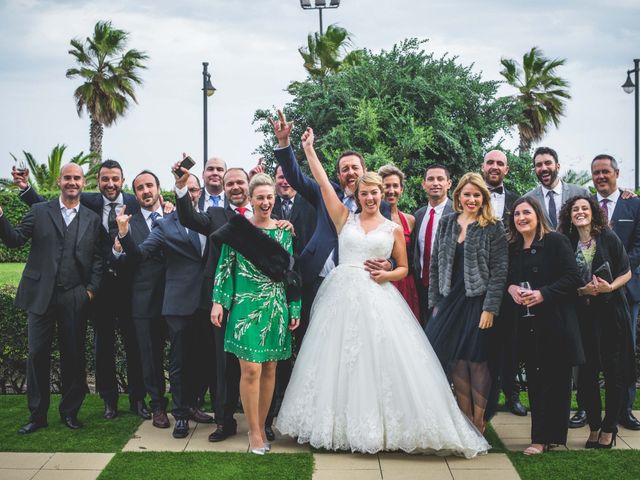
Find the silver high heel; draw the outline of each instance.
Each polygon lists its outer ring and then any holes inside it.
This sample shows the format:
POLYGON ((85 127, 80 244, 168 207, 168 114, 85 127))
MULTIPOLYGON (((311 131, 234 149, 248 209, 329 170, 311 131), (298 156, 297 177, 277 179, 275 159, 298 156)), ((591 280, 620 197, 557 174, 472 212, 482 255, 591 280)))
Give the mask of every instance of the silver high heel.
MULTIPOLYGON (((263 443, 263 447, 257 448, 251 448, 250 440, 249 441, 249 449, 250 453, 258 455, 264 455, 268 451, 264 444, 263 443)), ((250 438, 250 432, 248 432, 248 437, 250 438)))

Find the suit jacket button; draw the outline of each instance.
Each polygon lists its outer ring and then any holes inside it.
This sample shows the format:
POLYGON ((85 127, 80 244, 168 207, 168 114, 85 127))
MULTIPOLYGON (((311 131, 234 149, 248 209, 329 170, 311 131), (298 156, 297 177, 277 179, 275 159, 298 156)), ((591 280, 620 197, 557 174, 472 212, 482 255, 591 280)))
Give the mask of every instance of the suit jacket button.
POLYGON ((536 254, 536 249, 534 248, 535 249, 531 249, 531 254, 536 254))
POLYGON ((532 267, 532 271, 535 273, 537 273, 539 269, 537 268, 539 267, 536 266, 532 267))

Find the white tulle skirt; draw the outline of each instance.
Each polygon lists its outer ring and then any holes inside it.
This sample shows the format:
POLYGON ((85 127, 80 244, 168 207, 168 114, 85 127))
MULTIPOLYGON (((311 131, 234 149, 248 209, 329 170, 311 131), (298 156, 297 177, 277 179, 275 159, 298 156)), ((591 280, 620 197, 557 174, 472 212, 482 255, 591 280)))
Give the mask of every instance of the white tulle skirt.
POLYGON ((277 428, 282 433, 297 438, 299 443, 308 443, 317 448, 373 453, 384 450, 398 450, 445 455, 453 454, 470 458, 488 451, 490 445, 459 409, 443 370, 422 329, 397 289, 389 283, 378 285, 360 266, 340 265, 330 273, 322 284, 312 308, 310 324, 297 359, 277 420, 277 428))

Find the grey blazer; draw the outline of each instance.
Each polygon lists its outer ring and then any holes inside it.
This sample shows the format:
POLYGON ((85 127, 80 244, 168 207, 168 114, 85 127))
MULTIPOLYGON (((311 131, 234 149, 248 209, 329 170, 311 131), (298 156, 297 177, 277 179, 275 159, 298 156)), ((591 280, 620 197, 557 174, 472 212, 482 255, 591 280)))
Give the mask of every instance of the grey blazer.
MULTIPOLYGON (((580 195, 591 196, 590 192, 585 188, 578 185, 562 182, 562 202, 563 204, 569 199, 575 196, 580 195)), ((540 184, 524 196, 531 196, 540 202, 545 215, 545 218, 549 224, 550 220, 545 202, 542 186, 540 184)), ((562 205, 557 205, 557 212, 559 212, 562 205)))
MULTIPOLYGON (((508 271, 508 246, 504 229, 502 222, 498 221, 483 228, 476 222, 468 225, 464 245, 464 280, 466 296, 473 297, 485 294, 483 305, 483 310, 498 315, 503 294, 505 290, 508 271)), ((440 300, 448 295, 450 291, 452 280, 453 265, 456 245, 461 229, 457 221, 459 214, 455 213, 443 217, 439 223, 430 263, 429 288, 428 298, 430 308, 434 307, 440 300)))

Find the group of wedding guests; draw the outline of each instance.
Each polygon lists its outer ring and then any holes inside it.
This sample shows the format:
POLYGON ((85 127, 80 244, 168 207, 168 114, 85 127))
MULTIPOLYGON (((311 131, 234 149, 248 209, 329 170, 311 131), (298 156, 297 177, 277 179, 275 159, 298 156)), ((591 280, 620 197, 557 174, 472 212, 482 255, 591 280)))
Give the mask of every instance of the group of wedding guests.
POLYGON ((579 406, 590 428, 586 448, 612 448, 619 421, 627 428, 640 429, 630 409, 635 397, 635 336, 640 295, 640 199, 617 188, 618 166, 613 156, 599 155, 590 163, 596 195, 559 179, 559 159, 553 148, 539 147, 532 157, 539 186, 521 197, 503 187, 509 169, 507 156, 496 149, 485 154, 480 173, 463 174, 449 199, 452 181, 446 165, 429 165, 421 182, 429 203, 411 215, 397 208, 405 187, 404 173, 392 164, 370 173, 360 153, 347 150, 335 161, 339 185, 330 181, 315 153, 313 131, 308 128, 301 140, 313 179, 303 173, 288 141, 292 126, 281 112, 272 125, 277 140, 275 181, 259 165, 248 173, 217 158, 207 160, 201 180, 178 163, 174 164, 176 206, 162 202, 158 177, 147 169, 132 179, 133 196, 125 193, 122 167, 112 159, 102 163, 98 176, 99 193, 83 193, 84 177, 77 164, 64 165, 59 179, 60 197, 47 203, 29 186, 28 171, 12 171, 22 199, 33 207, 16 228, 0 213, 0 238, 11 248, 33 241, 15 302, 28 312, 29 348, 27 379, 30 420, 19 432, 29 434, 47 425, 50 343, 56 323, 62 360, 61 420, 70 428, 80 428, 77 415, 87 389, 84 362, 86 319, 91 318, 95 329, 96 387, 105 403, 104 418, 117 417, 117 385, 115 381, 115 335, 120 332, 126 352, 130 408, 158 428, 169 428, 163 358, 165 340, 170 340, 169 377, 175 438, 188 436, 190 422, 217 423, 209 441, 221 441, 238 432, 234 417, 239 397, 249 425, 249 451, 262 456, 272 448, 274 416, 279 430, 318 447, 370 452, 388 449, 474 456, 489 450, 482 434, 496 407, 498 389, 502 389, 512 413, 527 415, 518 398, 518 363, 524 363, 532 420, 531 445, 523 452, 530 456, 566 442, 572 383, 577 385, 579 406), (214 418, 200 410, 207 389, 212 393, 214 418), (605 380, 605 414, 603 419, 598 380, 601 371, 605 380))

